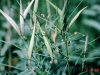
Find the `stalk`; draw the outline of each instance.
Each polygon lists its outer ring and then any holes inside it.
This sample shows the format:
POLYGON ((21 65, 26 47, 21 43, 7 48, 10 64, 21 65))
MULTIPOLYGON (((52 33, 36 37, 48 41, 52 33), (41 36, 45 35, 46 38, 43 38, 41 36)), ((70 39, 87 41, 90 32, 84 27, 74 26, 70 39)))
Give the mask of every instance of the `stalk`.
POLYGON ((66 45, 66 55, 67 67, 68 75, 70 75, 70 71, 69 58, 69 48, 70 44, 69 46, 70 43, 69 38, 67 34, 67 32, 65 32, 62 37, 63 37, 64 40, 66 45), (66 40, 66 38, 67 38, 67 39, 66 40))
POLYGON ((66 57, 67 61, 68 73, 68 75, 70 75, 70 71, 69 58, 69 41, 70 43, 69 38, 67 38, 66 43, 67 44, 66 47, 66 51, 67 59, 66 57))

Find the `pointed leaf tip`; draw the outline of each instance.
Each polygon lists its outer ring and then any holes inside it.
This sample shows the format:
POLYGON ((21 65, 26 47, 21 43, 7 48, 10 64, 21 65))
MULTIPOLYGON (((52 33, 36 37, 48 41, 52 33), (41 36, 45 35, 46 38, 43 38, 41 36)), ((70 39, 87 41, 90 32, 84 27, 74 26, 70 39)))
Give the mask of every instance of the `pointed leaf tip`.
POLYGON ((29 10, 32 5, 34 1, 35 0, 32 0, 27 7, 24 12, 23 16, 25 19, 27 15, 29 11, 29 10))
POLYGON ((71 21, 69 24, 68 29, 70 28, 75 21, 79 16, 83 10, 87 8, 89 6, 87 6, 85 7, 79 11, 71 21))

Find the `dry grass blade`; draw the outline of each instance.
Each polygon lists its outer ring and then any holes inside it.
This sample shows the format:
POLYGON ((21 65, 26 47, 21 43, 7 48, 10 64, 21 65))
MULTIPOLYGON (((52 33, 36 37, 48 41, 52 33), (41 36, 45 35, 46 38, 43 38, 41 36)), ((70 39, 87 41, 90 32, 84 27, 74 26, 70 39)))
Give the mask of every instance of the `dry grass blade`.
POLYGON ((85 7, 79 11, 71 21, 69 24, 68 29, 70 28, 75 21, 79 16, 82 11, 87 8, 87 6, 85 7))
POLYGON ((32 0, 27 7, 24 12, 23 16, 25 19, 27 15, 29 11, 29 10, 32 5, 34 1, 35 0, 32 0))
POLYGON ((0 9, 1 14, 6 18, 8 22, 12 25, 18 34, 21 35, 19 27, 17 25, 13 19, 0 9))
POLYGON ((41 33, 42 33, 45 44, 50 55, 51 59, 53 59, 52 48, 51 50, 50 44, 48 39, 45 35, 45 32, 40 28, 41 33))
POLYGON ((20 0, 20 22, 21 30, 21 34, 24 35, 24 23, 23 12, 22 5, 22 1, 20 0))
POLYGON ((56 44, 56 40, 57 34, 57 28, 55 28, 55 31, 52 36, 54 44, 56 44))
POLYGON ((34 43, 35 31, 35 24, 34 27, 31 38, 29 47, 28 52, 28 58, 31 59, 32 50, 33 50, 34 43))

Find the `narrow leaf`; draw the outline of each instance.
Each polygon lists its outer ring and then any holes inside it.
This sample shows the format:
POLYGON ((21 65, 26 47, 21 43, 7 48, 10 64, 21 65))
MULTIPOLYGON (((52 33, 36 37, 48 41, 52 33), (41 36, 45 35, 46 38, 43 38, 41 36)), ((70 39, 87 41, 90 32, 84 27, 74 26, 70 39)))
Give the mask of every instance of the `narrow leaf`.
POLYGON ((21 30, 21 34, 24 35, 24 23, 23 12, 22 5, 22 1, 20 0, 20 22, 21 30))
POLYGON ((36 21, 36 14, 38 7, 39 0, 35 0, 34 7, 34 9, 33 14, 34 12, 33 17, 35 23, 36 21))
POLYGON ((98 21, 89 19, 85 19, 84 21, 83 19, 83 23, 88 26, 92 27, 99 31, 100 31, 100 23, 98 21))
POLYGON ((35 0, 34 7, 34 12, 36 13, 37 12, 39 0, 35 0))
POLYGON ((47 3, 49 3, 55 8, 59 15, 61 15, 61 11, 58 7, 48 0, 45 0, 49 2, 47 3))
MULTIPOLYGON (((60 23, 63 24, 64 17, 66 14, 67 1, 68 0, 66 0, 64 4, 63 8, 60 15, 60 23)), ((62 25, 63 26, 62 24, 60 28, 62 29, 62 25)))
POLYGON ((52 48, 51 50, 50 44, 48 39, 45 35, 45 32, 40 28, 41 33, 42 33, 45 44, 50 55, 51 59, 53 59, 52 48))
POLYGON ((88 36, 86 36, 85 44, 84 49, 84 54, 86 52, 88 43, 88 36))
POLYGON ((63 7, 62 11, 63 15, 66 9, 67 4, 67 0, 66 0, 63 7))
POLYGON ((70 28, 75 21, 79 16, 82 11, 87 8, 87 6, 85 7, 79 11, 76 15, 71 21, 69 24, 68 29, 70 28))
POLYGON ((12 25, 18 34, 21 35, 19 27, 17 25, 13 19, 0 9, 1 14, 6 18, 8 22, 12 25))
POLYGON ((27 14, 28 14, 29 10, 32 5, 34 1, 35 0, 32 0, 25 10, 24 13, 23 17, 26 18, 27 14))
POLYGON ((35 31, 35 24, 34 27, 31 38, 30 43, 28 50, 28 58, 31 59, 32 50, 33 50, 34 43, 35 31))

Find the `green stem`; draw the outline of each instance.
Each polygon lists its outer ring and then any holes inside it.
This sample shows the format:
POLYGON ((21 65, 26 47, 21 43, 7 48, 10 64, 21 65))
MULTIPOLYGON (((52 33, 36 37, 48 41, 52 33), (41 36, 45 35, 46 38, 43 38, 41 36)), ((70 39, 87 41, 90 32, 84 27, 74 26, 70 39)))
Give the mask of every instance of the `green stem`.
POLYGON ((70 75, 70 71, 69 58, 69 44, 70 40, 69 42, 69 37, 67 33, 64 33, 66 34, 62 36, 65 42, 66 46, 66 55, 67 59, 66 57, 67 65, 67 67, 68 75, 70 75), (66 40, 66 38, 67 38, 67 39, 66 40))
POLYGON ((66 52, 68 58, 65 59, 67 59, 67 63, 68 71, 68 75, 70 75, 70 71, 69 60, 69 39, 67 38, 66 43, 67 45, 66 46, 66 50, 67 54, 66 52))

